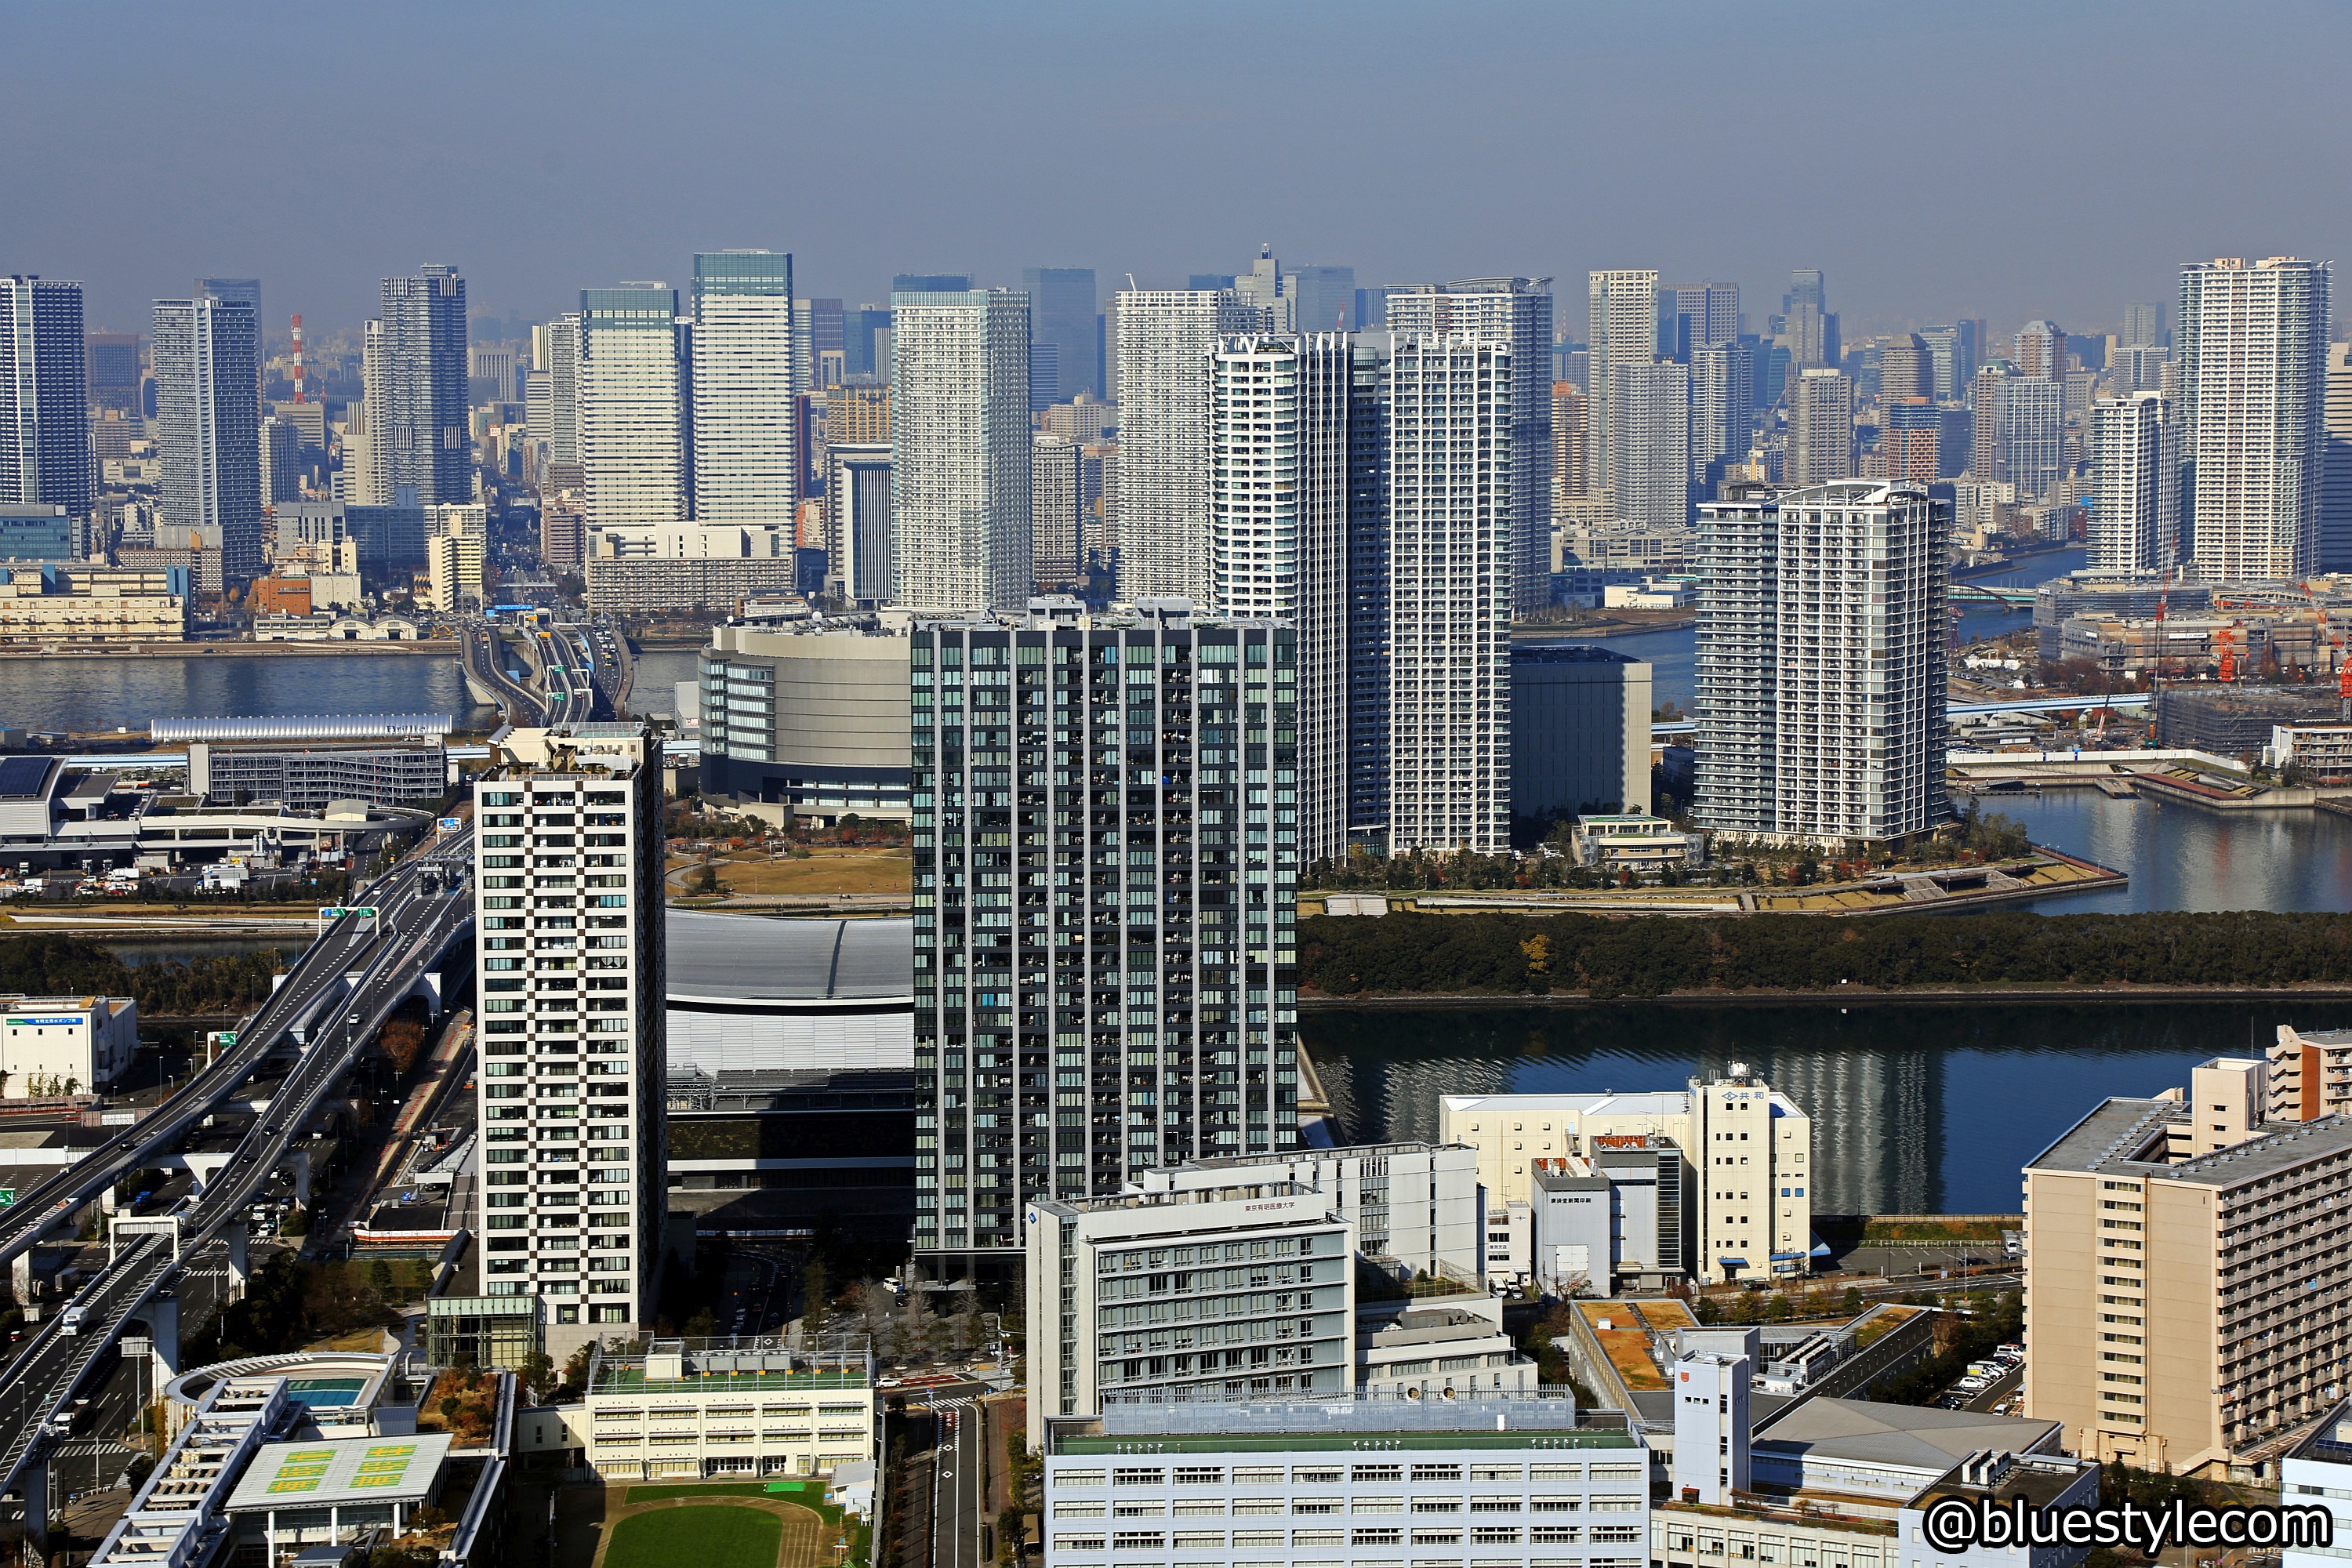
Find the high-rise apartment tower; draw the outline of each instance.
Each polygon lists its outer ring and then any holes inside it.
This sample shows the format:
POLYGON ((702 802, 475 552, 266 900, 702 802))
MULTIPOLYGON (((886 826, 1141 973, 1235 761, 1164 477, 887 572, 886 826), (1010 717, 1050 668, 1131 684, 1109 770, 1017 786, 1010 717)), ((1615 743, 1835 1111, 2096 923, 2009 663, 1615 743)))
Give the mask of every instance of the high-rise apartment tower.
POLYGON ((1021 607, 1030 596, 1032 431, 1028 401, 1029 300, 1024 292, 1003 289, 894 292, 892 332, 892 527, 896 601, 915 608, 961 614, 1021 607))
POLYGON ((481 988, 478 1113, 481 1142, 478 1227, 484 1294, 536 1297, 551 1352, 559 1356, 588 1338, 649 1327, 657 1286, 667 1202, 665 949, 661 773, 650 734, 631 724, 597 724, 516 732, 475 786, 477 963, 481 988))
POLYGON ((1042 600, 1024 616, 917 623, 911 650, 915 873, 916 1249, 937 1268, 1011 1256, 1022 1244, 1026 1203, 1117 1192, 1141 1169, 1208 1154, 1268 1153, 1296 1144, 1295 890, 1297 868, 1295 633, 1269 623, 1192 620, 1187 605, 1146 602, 1119 616, 1090 616, 1074 600, 1042 600))

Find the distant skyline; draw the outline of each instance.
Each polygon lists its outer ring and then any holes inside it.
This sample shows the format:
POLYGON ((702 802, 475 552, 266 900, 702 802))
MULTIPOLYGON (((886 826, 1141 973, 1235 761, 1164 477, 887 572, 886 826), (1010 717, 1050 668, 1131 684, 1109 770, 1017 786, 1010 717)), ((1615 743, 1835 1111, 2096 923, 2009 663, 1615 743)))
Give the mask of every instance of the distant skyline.
POLYGON ((1147 287, 1245 267, 1265 241, 1288 264, 1347 264, 1364 286, 1502 273, 1554 277, 1563 325, 1578 323, 1587 269, 1655 267, 1664 279, 1737 279, 1754 329, 1798 266, 1822 268, 1848 338, 1978 315, 2000 334, 2036 316, 2084 334, 2115 330, 2126 300, 2174 300, 2180 264, 2221 255, 2347 255, 2352 126, 2338 108, 2352 47, 2339 7, 2297 3, 2234 8, 2218 37, 2210 7, 1738 5, 1298 5, 764 6, 719 0, 667 24, 612 4, 330 7, 125 3, 12 8, 10 93, 0 97, 0 269, 86 280, 89 327, 135 331, 193 275, 260 277, 273 340, 298 310, 316 334, 350 330, 373 310, 380 279, 454 262, 478 312, 534 320, 576 305, 579 289, 652 277, 685 284, 695 250, 758 246, 793 251, 799 293, 881 302, 894 271, 969 270, 982 285, 1018 286, 1024 267, 1093 266, 1106 295, 1131 270, 1147 287))

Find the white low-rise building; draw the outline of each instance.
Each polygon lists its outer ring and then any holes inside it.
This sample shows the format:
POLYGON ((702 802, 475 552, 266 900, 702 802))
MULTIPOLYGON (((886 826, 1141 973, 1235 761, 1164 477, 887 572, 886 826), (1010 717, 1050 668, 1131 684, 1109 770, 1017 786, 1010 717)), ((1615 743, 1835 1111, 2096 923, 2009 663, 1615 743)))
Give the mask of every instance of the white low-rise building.
POLYGON ((1139 1173, 1138 1184, 1145 1193, 1199 1189, 1256 1182, 1290 1181, 1324 1194, 1353 1230, 1356 1251, 1406 1271, 1475 1284, 1481 1278, 1479 1236, 1484 1224, 1476 1152, 1466 1145, 1413 1142, 1301 1150, 1280 1155, 1206 1158, 1139 1173))
POLYGON ((1643 1568, 1650 1512, 1648 1450, 1612 1412, 1580 1418, 1570 1400, 1465 1398, 1451 1401, 1375 1398, 1231 1405, 1109 1406, 1099 1418, 1049 1421, 1045 1446, 1045 1568, 1198 1568, 1244 1563, 1265 1568, 1389 1568, 1402 1563, 1477 1563, 1482 1568, 1643 1568))
POLYGON ((2280 1568, 2341 1568, 2347 1545, 2352 1545, 2352 1405, 2340 1404, 2321 1420, 2312 1433, 2284 1456, 2281 1468, 2281 1503, 2287 1507, 2325 1507, 2333 1517, 2333 1546, 2326 1550, 2291 1547, 2284 1552, 2280 1568))
MULTIPOLYGON (((1440 1099, 1439 1140, 1475 1146, 1488 1213, 1531 1202, 1533 1163, 1571 1154, 1592 1159, 1610 1139, 1652 1138, 1671 1141, 1686 1161, 1679 1177, 1693 1245, 1683 1268, 1705 1280, 1800 1277, 1811 1271, 1811 1123, 1804 1110, 1742 1063, 1731 1063, 1726 1075, 1711 1081, 1690 1080, 1683 1089, 1642 1093, 1448 1095, 1440 1099)), ((1505 1262, 1527 1272, 1532 1258, 1510 1258, 1505 1262)), ((1488 1275, 1497 1274, 1490 1239, 1488 1275)))
POLYGON ((1580 865, 1607 870, 1629 869, 1638 873, 1706 863, 1706 840, 1703 835, 1684 833, 1666 819, 1640 813, 1580 816, 1572 834, 1572 844, 1580 865))
POLYGON ((580 1422, 589 1466, 604 1480, 750 1476, 814 1476, 877 1461, 880 1424, 868 1342, 863 1335, 830 1336, 816 1352, 787 1348, 779 1342, 750 1339, 653 1340, 632 1351, 594 1352, 580 1422))
POLYGON ((1091 1416, 1114 1399, 1171 1405, 1265 1400, 1344 1393, 1351 1384, 1355 1263, 1349 1227, 1329 1197, 1298 1183, 1265 1180, 1198 1189, 1034 1202, 1027 1210, 1029 1430, 1032 1443, 1043 1442, 1046 1416, 1091 1416))
POLYGON ((116 1080, 131 1064, 139 1044, 136 1002, 129 998, 0 996, 0 1098, 19 1099, 91 1092, 116 1080))

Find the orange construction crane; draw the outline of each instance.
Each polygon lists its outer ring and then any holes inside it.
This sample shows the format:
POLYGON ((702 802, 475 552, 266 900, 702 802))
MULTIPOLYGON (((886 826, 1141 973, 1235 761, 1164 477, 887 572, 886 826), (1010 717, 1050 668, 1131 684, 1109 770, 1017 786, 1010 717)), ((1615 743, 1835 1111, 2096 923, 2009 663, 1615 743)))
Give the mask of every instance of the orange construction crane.
POLYGON ((2232 628, 2224 626, 2216 632, 2218 649, 2218 679, 2224 684, 2235 680, 2236 671, 2232 628))

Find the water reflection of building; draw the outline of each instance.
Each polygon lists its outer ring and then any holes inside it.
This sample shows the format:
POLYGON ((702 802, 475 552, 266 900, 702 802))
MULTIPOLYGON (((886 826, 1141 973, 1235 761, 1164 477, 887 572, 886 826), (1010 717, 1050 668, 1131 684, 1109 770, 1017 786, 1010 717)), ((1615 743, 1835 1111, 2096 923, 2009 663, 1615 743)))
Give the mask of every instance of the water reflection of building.
POLYGON ((1631 1092, 1680 1088, 1688 1078, 1723 1078, 1734 1059, 1746 1061, 1811 1118, 1816 1213, 1935 1213, 1943 1207, 1943 1055, 1932 1047, 1884 1051, 1861 1042, 1818 1047, 1794 1044, 1777 1017, 1750 1027, 1726 1029, 1716 1020, 1693 1013, 1684 1051, 1622 1045, 1622 1019, 1595 1016, 1547 1017, 1531 1032, 1478 1016, 1399 1012, 1379 1021, 1356 1016, 1309 1045, 1316 1070, 1345 1137, 1357 1142, 1436 1140, 1439 1100, 1448 1095, 1596 1089, 1631 1092), (1420 1054, 1431 1037, 1441 1037, 1443 1054, 1420 1054), (1607 1039, 1605 1061, 1589 1049, 1607 1039))
MULTIPOLYGON (((1921 1214, 1939 1212, 1942 1206, 1942 1074, 1940 1054, 1925 1050, 1790 1049, 1758 1049, 1751 1057, 1765 1079, 1811 1115, 1817 1192, 1816 1213, 1921 1214)), ((1729 1066, 1711 1051, 1701 1058, 1699 1075, 1711 1079, 1729 1066)))

